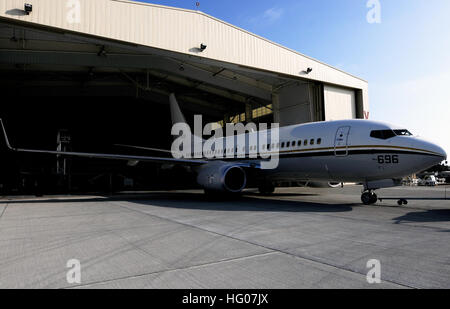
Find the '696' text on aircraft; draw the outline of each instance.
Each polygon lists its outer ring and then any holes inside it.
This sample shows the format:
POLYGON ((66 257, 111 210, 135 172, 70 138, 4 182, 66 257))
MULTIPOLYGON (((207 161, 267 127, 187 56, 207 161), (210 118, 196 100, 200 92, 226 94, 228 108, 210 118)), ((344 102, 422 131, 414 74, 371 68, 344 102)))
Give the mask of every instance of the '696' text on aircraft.
MULTIPOLYGON (((361 198, 363 203, 367 205, 376 203, 377 197, 374 190, 399 185, 402 178, 428 168, 445 160, 447 155, 442 148, 421 138, 415 137, 406 129, 383 123, 365 120, 344 120, 296 125, 279 128, 277 142, 270 141, 270 131, 267 144, 252 145, 249 141, 250 131, 244 135, 245 146, 237 142, 238 136, 220 138, 212 152, 220 155, 210 159, 200 153, 191 152, 193 158, 172 158, 110 154, 51 151, 15 148, 10 145, 3 122, 1 122, 7 146, 11 151, 31 153, 120 160, 136 163, 142 161, 187 165, 197 174, 197 183, 207 191, 216 191, 224 193, 240 193, 247 187, 258 187, 262 193, 270 193, 274 191, 274 183, 281 181, 313 181, 336 182, 354 182, 363 184, 364 190, 361 198), (278 165, 272 169, 261 169, 262 158, 253 158, 250 153, 255 152, 275 153, 278 158, 278 165)), ((185 122, 175 97, 172 93, 170 100, 173 123, 185 122)), ((192 135, 192 140, 198 139, 205 144, 200 138, 192 135)), ((141 147, 135 147, 159 151, 163 150, 141 147)))

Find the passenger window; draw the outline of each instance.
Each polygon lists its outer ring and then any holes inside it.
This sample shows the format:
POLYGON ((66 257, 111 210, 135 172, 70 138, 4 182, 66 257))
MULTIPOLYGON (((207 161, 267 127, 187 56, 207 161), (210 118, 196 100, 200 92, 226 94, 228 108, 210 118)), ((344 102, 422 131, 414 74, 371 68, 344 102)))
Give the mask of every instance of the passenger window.
POLYGON ((307 146, 308 144, 308 140, 304 140, 304 146, 307 146))
POLYGON ((321 145, 322 141, 322 139, 320 138, 318 139, 317 140, 317 144, 320 145, 321 145))
POLYGON ((315 140, 313 139, 310 140, 310 145, 314 145, 315 144, 315 140))
POLYGON ((298 142, 298 147, 301 147, 302 146, 302 142, 300 139, 298 142))
POLYGON ((293 141, 292 143, 292 147, 295 147, 296 145, 296 141, 293 141))
POLYGON ((289 148, 290 146, 290 142, 287 142, 286 147, 289 148))
POLYGON ((281 144, 281 148, 285 148, 285 143, 284 142, 281 144))

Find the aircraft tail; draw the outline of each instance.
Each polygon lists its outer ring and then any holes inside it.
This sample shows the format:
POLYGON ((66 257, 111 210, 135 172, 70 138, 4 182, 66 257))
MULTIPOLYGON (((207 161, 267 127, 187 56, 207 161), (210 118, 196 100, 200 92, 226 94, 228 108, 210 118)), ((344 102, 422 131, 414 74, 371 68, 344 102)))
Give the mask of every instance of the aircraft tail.
POLYGON ((173 125, 177 123, 187 123, 185 118, 183 114, 182 113, 174 93, 171 93, 169 97, 170 105, 171 112, 172 122, 173 125))
MULTIPOLYGON (((180 108, 175 95, 174 93, 171 93, 169 97, 171 113, 172 123, 173 125, 179 123, 185 123, 187 124, 186 120, 180 108)), ((201 137, 197 136, 191 132, 190 136, 192 139, 194 145, 198 144, 202 145, 204 141, 201 137)))

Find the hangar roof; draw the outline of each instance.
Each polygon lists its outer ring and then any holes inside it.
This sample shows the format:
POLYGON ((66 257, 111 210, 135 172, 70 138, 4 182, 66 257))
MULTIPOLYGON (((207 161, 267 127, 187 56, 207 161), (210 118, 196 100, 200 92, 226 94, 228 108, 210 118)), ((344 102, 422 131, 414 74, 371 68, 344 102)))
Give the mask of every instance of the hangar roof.
MULTIPOLYGON (((220 67, 231 70, 238 70, 250 79, 255 71, 266 73, 266 82, 273 85, 274 78, 290 78, 319 81, 367 91, 367 82, 359 78, 323 63, 208 15, 203 12, 123 0, 78 0, 74 1, 46 0, 28 0, 27 3, 33 4, 33 12, 27 16, 23 10, 24 1, 20 0, 0 1, 0 19, 10 22, 18 22, 28 26, 50 28, 63 33, 68 38, 75 35, 110 40, 134 46, 151 48, 154 55, 169 56, 173 59, 189 62, 203 69, 220 67), (202 43, 208 46, 203 52, 199 47, 202 43), (308 74, 304 71, 310 67, 314 70, 308 74)), ((225 70, 214 74, 220 75, 227 74, 225 70)), ((264 86, 264 78, 257 80, 264 86)))

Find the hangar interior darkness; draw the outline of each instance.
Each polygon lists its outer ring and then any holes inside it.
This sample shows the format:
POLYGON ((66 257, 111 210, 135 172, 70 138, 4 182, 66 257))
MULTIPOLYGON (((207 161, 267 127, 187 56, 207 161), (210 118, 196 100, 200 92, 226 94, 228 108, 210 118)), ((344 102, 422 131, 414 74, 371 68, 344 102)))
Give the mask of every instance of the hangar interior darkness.
MULTIPOLYGON (((199 48, 195 56, 78 34, 8 21, 0 20, 0 89, 2 94, 0 116, 4 121, 12 145, 16 147, 56 150, 58 131, 71 138, 65 149, 73 151, 156 155, 147 151, 139 151, 114 145, 121 144, 170 149, 172 139, 170 135, 171 125, 168 94, 175 93, 188 122, 192 122, 194 114, 202 114, 204 122, 279 122, 281 126, 298 123, 325 120, 323 84, 305 79, 299 79, 203 58, 199 48)), ((67 159, 64 176, 61 160, 53 156, 7 153, 2 137, 1 149, 0 188, 2 194, 38 194, 80 192, 115 192, 123 190, 176 188, 187 183, 195 187, 194 177, 183 169, 144 163, 132 168, 122 161, 79 159, 67 159)), ((356 103, 357 116, 362 118, 362 111, 356 103)))

